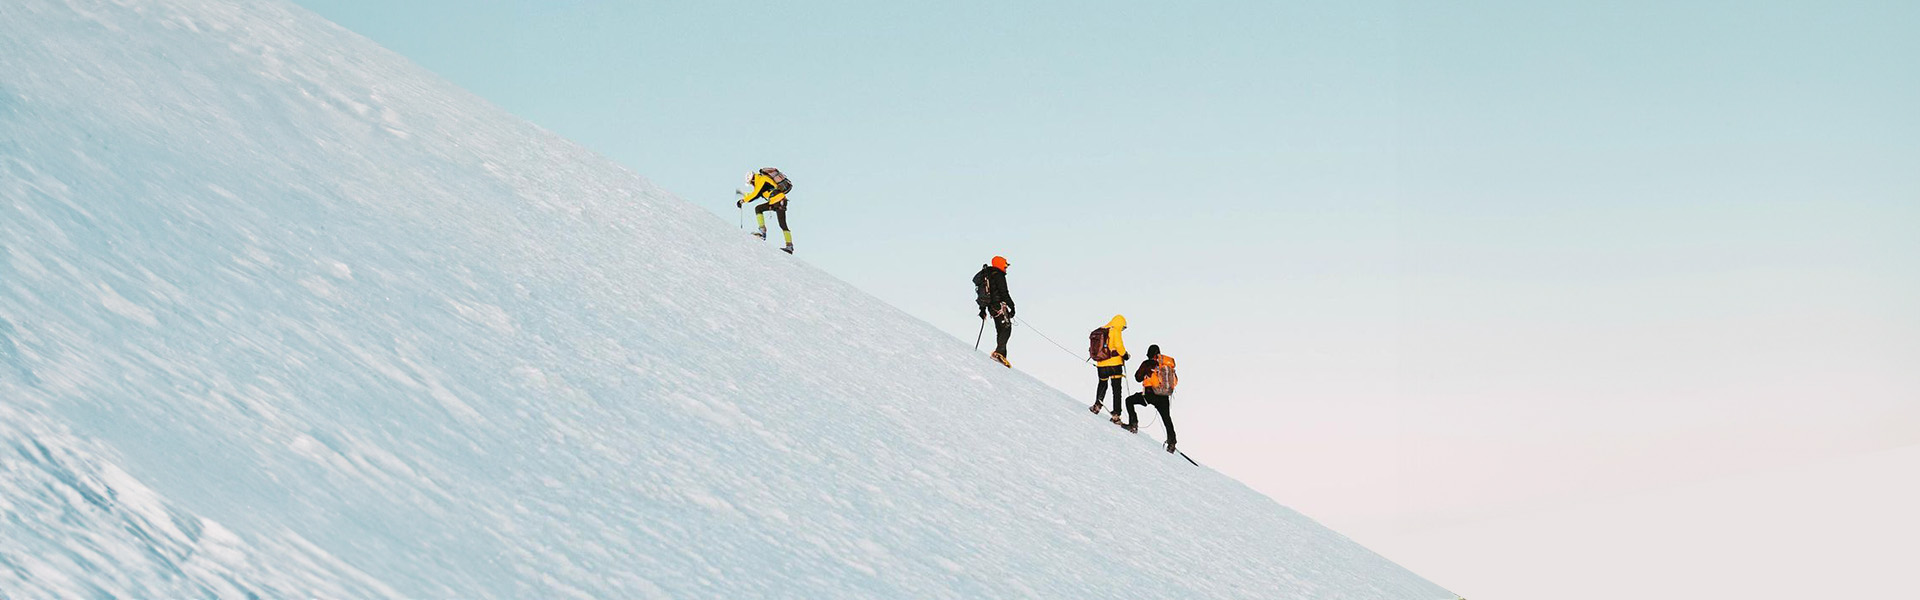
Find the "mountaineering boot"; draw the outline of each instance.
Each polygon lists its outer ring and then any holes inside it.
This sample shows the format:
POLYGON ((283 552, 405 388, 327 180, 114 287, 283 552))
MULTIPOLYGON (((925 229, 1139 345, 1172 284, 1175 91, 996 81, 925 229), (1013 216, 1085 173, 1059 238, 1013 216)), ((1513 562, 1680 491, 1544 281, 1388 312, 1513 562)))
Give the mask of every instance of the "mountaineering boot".
POLYGON ((1166 450, 1169 453, 1177 453, 1175 443, 1170 442, 1165 444, 1166 450))
POLYGON ((781 249, 785 252, 791 255, 794 253, 794 246, 790 243, 789 243, 781 249))
POLYGON ((1117 425, 1122 425, 1121 415, 1118 413, 1110 413, 1110 421, 1117 425))
POLYGON ((758 231, 751 234, 756 237, 763 240, 767 239, 767 231, 765 227, 761 227, 758 231))
POLYGON ((1096 401, 1090 408, 1091 413, 1097 414, 1101 411, 1103 407, 1103 403, 1100 401, 1096 401))
POLYGON ((1006 367, 1011 368, 1010 361, 1004 356, 998 352, 993 352, 990 356, 992 359, 1006 367))
POLYGON ((1138 428, 1137 424, 1121 424, 1120 426, 1124 429, 1131 433, 1138 434, 1138 428))

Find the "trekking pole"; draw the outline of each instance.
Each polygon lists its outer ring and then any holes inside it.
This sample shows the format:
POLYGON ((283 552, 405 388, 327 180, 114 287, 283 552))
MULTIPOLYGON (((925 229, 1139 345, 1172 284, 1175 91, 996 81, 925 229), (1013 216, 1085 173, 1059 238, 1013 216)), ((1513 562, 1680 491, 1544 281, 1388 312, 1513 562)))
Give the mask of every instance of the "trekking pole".
POLYGON ((986 318, 982 316, 981 321, 980 330, 976 337, 976 342, 973 349, 977 352, 984 335, 984 328, 986 324, 986 318))
POLYGON ((744 230, 744 193, 736 189, 736 195, 741 197, 742 201, 737 201, 736 205, 738 214, 738 225, 739 229, 744 230))

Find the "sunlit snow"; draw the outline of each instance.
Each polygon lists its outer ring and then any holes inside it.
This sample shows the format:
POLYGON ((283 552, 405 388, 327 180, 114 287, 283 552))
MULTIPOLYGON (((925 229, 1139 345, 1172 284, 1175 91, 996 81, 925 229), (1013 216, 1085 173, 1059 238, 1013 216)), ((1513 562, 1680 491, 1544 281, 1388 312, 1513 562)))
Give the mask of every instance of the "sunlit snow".
MULTIPOLYGON (((1066 397, 669 194, 613 163, 521 121, 354 35, 284 2, 197 0, 8 0, 0 4, 0 547, 0 594, 9 597, 681 597, 1450 599, 1449 593, 1232 480, 1119 430, 1066 397)), ((952 294, 958 310, 970 310, 965 273, 956 273, 952 294)))

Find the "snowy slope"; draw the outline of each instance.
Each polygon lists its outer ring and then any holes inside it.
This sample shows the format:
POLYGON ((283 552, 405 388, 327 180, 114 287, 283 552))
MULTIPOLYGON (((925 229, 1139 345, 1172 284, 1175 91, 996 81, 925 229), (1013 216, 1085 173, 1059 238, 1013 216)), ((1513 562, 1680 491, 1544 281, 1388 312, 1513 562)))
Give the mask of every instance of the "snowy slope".
POLYGON ((1117 430, 1037 381, 994 365, 953 339, 760 242, 597 156, 511 117, 340 28, 281 2, 201 0, 6 0, 0 10, 0 442, 0 595, 543 597, 1208 597, 1438 600, 1452 595, 1241 485, 1117 430))

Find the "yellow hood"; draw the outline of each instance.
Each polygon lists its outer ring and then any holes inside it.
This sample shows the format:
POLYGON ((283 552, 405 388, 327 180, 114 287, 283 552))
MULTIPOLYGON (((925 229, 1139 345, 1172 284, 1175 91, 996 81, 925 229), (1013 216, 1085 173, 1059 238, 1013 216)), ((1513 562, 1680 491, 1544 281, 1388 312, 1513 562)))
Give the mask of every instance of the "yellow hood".
POLYGON ((1117 315, 1107 324, 1108 334, 1108 348, 1114 353, 1114 357, 1096 363, 1097 366, 1110 367, 1124 364, 1123 356, 1127 353, 1124 343, 1122 330, 1126 327, 1127 322, 1124 316, 1117 315))

